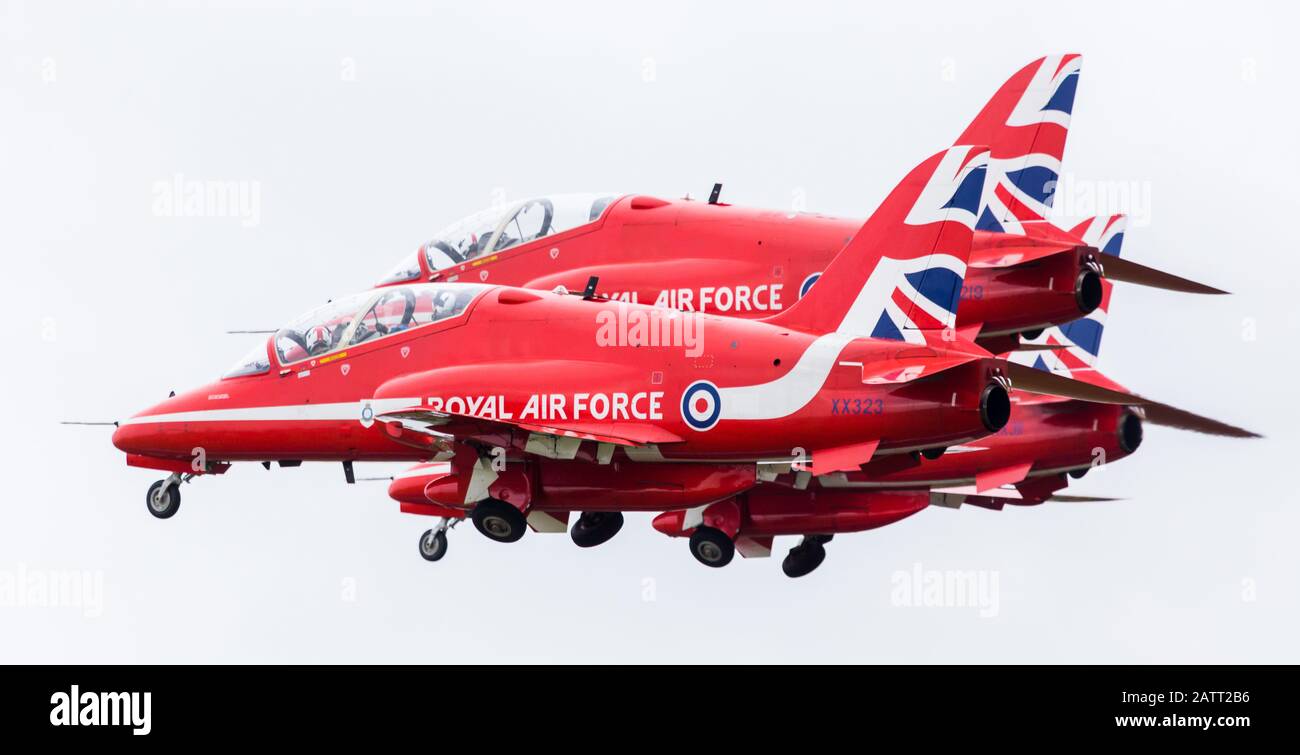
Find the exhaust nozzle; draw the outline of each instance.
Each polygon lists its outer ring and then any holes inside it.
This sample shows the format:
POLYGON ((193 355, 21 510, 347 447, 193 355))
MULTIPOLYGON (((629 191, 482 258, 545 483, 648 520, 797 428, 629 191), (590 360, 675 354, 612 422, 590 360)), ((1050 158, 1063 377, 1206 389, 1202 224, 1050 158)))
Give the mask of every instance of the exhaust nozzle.
POLYGON ((1142 420, 1132 412, 1125 412, 1119 423, 1119 445, 1124 452, 1131 454, 1141 445, 1143 438, 1143 429, 1142 420))
POLYGON ((981 394, 979 404, 980 418, 985 428, 990 432, 997 432, 1005 427, 1010 418, 1011 408, 1010 396, 1004 386, 995 382, 988 384, 981 394))
POLYGON ((1090 267, 1082 270, 1076 278, 1075 291, 1075 299, 1081 314, 1087 315, 1099 307, 1102 301, 1103 295, 1102 277, 1098 271, 1090 267))

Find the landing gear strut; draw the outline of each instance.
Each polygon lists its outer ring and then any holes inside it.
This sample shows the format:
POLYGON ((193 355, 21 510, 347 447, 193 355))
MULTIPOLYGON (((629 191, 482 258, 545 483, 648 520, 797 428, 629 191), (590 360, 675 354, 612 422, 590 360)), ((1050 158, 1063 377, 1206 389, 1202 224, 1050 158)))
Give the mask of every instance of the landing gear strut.
POLYGON ((179 487, 181 482, 188 482, 193 475, 182 475, 174 473, 165 479, 157 481, 150 486, 146 495, 146 503, 149 511, 155 518, 164 519, 172 517, 179 509, 181 498, 179 487))
POLYGON ((733 559, 735 552, 735 546, 733 540, 720 530, 706 526, 699 526, 691 536, 689 542, 692 555, 702 564, 715 568, 719 568, 728 564, 733 559))
POLYGON ((440 519, 439 525, 435 529, 426 530, 420 538, 419 545, 420 555, 426 560, 432 562, 438 561, 446 554, 448 546, 446 533, 448 528, 447 519, 440 519))
POLYGON ((804 537, 800 544, 791 549, 782 564, 783 571, 788 577, 795 578, 807 575, 819 567, 824 560, 826 555, 824 544, 832 538, 828 535, 809 535, 804 537))
POLYGON ((526 517, 515 507, 498 499, 488 498, 477 503, 474 508, 471 517, 476 528, 481 533, 494 541, 506 543, 514 542, 523 537, 527 527, 526 517))
POLYGON ((583 512, 570 530, 571 538, 576 545, 583 548, 589 548, 605 543, 616 535, 624 524, 623 514, 619 512, 583 512))

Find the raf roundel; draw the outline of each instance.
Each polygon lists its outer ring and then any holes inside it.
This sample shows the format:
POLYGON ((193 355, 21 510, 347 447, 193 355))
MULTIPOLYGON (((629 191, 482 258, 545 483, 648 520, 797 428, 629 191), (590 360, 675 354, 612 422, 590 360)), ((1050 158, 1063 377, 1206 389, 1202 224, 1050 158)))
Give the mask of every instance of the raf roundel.
POLYGON ((716 386, 707 380, 700 380, 691 384, 683 393, 681 405, 681 412, 684 419, 689 426, 698 431, 706 431, 712 428, 718 422, 721 412, 721 404, 720 395, 716 386))
POLYGON ((816 272, 806 277, 802 283, 799 290, 799 298, 802 299, 808 292, 821 276, 821 272, 816 272))

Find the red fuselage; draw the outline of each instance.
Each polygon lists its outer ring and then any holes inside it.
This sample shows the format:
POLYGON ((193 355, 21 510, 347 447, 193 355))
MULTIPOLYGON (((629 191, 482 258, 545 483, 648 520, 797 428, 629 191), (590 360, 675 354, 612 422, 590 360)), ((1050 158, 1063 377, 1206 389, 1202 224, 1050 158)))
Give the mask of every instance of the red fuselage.
MULTIPOLYGON (((474 257, 451 267, 433 269, 423 247, 417 255, 422 280, 487 282, 547 290, 560 286, 581 291, 591 276, 598 276, 600 297, 743 318, 763 318, 792 306, 860 228, 863 221, 803 213, 789 213, 691 201, 632 196, 615 201, 595 222, 474 257)), ((1097 306, 1097 279, 1085 264, 1094 250, 1072 247, 1067 239, 1042 239, 978 231, 958 310, 959 328, 979 324, 985 337, 1031 330, 1074 320, 1097 306), (1038 249, 1049 242, 1056 253, 1016 265, 987 264, 980 260, 1013 259, 1014 253, 1027 247, 1038 249)))
POLYGON ((865 385, 861 365, 926 351, 902 342, 809 335, 760 322, 698 315, 698 340, 689 346, 601 341, 603 324, 638 313, 655 318, 668 310, 499 287, 483 289, 461 314, 312 357, 285 362, 276 338, 267 342, 268 369, 261 374, 224 379, 178 395, 127 421, 114 435, 114 444, 131 454, 162 459, 191 459, 201 451, 209 463, 251 460, 428 460, 431 451, 397 441, 392 426, 372 419, 388 410, 410 408, 448 413, 446 432, 509 448, 523 449, 533 429, 557 428, 582 436, 636 439, 632 444, 668 459, 735 461, 791 457, 799 448, 812 455, 820 449, 877 441, 883 451, 948 445, 983 436, 990 430, 981 415, 981 396, 992 383, 997 360, 977 359, 934 376, 898 385, 865 385), (744 411, 734 419, 724 411, 715 426, 702 429, 683 416, 683 395, 700 381, 709 381, 724 395, 733 390, 744 393, 721 402, 744 411))

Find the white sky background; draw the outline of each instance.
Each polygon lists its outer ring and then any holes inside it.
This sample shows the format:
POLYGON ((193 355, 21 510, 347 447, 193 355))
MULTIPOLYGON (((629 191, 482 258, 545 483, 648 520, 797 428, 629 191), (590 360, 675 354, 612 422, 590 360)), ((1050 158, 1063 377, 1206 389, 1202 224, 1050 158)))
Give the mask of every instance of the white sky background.
POLYGON ((1297 115, 1296 12, 1289 4, 1025 3, 877 4, 465 3, 418 12, 312 4, 262 5, 10 2, 0 16, 0 279, 8 322, 1 388, 10 408, 1 441, 0 576, 83 569, 103 578, 103 609, 0 605, 0 662, 705 661, 1299 662, 1300 522, 1293 485, 1296 456, 1297 115), (824 566, 808 579, 785 579, 777 556, 709 570, 635 514, 615 541, 586 552, 559 534, 499 546, 463 525, 440 564, 420 560, 415 541, 430 521, 400 514, 380 482, 345 486, 337 464, 270 471, 251 465, 185 487, 182 511, 168 522, 149 517, 142 498, 155 473, 127 468, 104 428, 61 428, 58 419, 118 419, 221 372, 250 345, 225 329, 273 327, 332 296, 366 287, 440 226, 505 196, 591 189, 704 197, 716 179, 731 203, 865 216, 910 167, 950 142, 1011 72, 1044 53, 1085 53, 1065 169, 1079 185, 1134 182, 1150 193, 1149 224, 1131 224, 1124 255, 1237 292, 1232 298, 1197 298, 1117 286, 1101 366, 1135 391, 1264 432, 1268 439, 1246 443, 1150 428, 1140 453, 1074 485, 1071 492, 1127 497, 1125 503, 927 511, 880 531, 836 537, 824 566), (892 574, 915 567, 997 575, 997 615, 983 619, 976 608, 894 606, 892 574), (260 219, 156 217, 154 182, 185 179, 258 182, 260 219))

